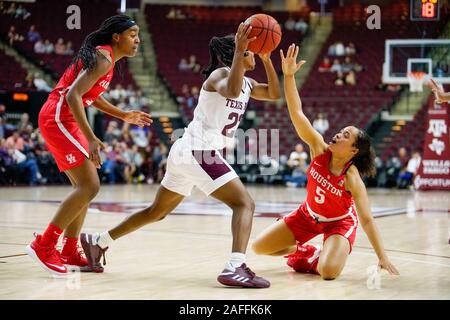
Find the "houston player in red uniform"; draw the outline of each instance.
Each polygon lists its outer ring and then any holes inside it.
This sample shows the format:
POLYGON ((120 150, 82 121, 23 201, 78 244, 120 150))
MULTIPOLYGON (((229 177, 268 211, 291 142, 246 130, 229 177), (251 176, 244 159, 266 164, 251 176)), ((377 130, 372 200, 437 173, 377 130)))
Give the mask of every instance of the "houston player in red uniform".
POLYGON ((132 57, 136 55, 139 42, 139 28, 129 16, 118 15, 106 19, 99 29, 88 35, 72 63, 66 70, 40 111, 39 118, 39 127, 49 150, 53 155, 60 170, 68 176, 74 189, 61 204, 46 230, 27 246, 26 251, 42 268, 55 275, 64 275, 72 268, 84 271, 102 272, 103 268, 91 269, 86 260, 78 250, 77 245, 79 234, 87 212, 88 206, 99 190, 100 184, 96 169, 101 167, 100 149, 104 148, 103 144, 94 134, 88 123, 84 108, 92 104, 98 109, 124 121, 141 126, 152 124, 150 115, 139 111, 125 112, 114 106, 101 97, 106 90, 113 76, 115 63, 123 57, 132 57), (55 248, 61 234, 65 229, 64 246, 60 254, 55 248))
POLYGON ((366 189, 360 176, 371 175, 374 171, 374 154, 370 144, 370 139, 364 131, 352 126, 348 126, 335 135, 329 144, 325 143, 322 136, 315 130, 304 114, 295 81, 295 74, 306 61, 295 62, 300 48, 291 44, 286 55, 280 50, 287 104, 291 119, 300 138, 309 145, 312 159, 308 172, 307 198, 299 208, 261 233, 253 244, 253 249, 257 254, 276 255, 289 254, 287 264, 296 271, 320 274, 323 279, 335 279, 342 271, 354 241, 358 222, 357 213, 362 226, 368 237, 379 259, 379 267, 385 269, 391 274, 399 274, 388 258, 384 250, 381 238, 370 211, 370 207, 366 189), (305 245, 306 242, 319 234, 324 234, 323 251, 317 246, 305 245))

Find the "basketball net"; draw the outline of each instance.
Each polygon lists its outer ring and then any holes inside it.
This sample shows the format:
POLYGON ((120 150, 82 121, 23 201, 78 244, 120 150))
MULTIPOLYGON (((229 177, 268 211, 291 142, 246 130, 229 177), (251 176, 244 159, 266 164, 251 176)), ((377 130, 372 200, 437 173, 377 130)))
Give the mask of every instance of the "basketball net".
POLYGON ((423 85, 426 79, 426 72, 422 72, 418 71, 420 72, 410 72, 408 75, 408 79, 410 87, 410 92, 423 92, 423 85))

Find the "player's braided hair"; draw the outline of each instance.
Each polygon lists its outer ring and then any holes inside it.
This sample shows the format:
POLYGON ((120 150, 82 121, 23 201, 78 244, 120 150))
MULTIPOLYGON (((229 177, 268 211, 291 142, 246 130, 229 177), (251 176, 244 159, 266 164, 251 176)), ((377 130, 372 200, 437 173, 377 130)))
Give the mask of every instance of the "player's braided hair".
POLYGON ((219 63, 221 63, 226 66, 231 67, 233 60, 234 55, 235 45, 234 35, 229 35, 222 37, 214 37, 210 40, 209 45, 210 60, 207 68, 201 72, 207 77, 218 67, 219 63))
POLYGON ((371 138, 364 130, 358 129, 358 134, 354 146, 359 149, 358 153, 353 157, 352 161, 354 165, 355 165, 359 172, 362 177, 371 177, 375 176, 376 172, 375 163, 375 152, 371 144, 371 138))
POLYGON ((120 33, 126 30, 136 24, 129 16, 123 15, 116 15, 110 17, 103 21, 99 29, 89 34, 85 39, 77 54, 74 56, 71 64, 75 64, 76 68, 80 67, 79 63, 81 62, 84 69, 91 70, 96 67, 97 57, 96 46, 103 45, 107 45, 111 44, 113 33, 120 33))

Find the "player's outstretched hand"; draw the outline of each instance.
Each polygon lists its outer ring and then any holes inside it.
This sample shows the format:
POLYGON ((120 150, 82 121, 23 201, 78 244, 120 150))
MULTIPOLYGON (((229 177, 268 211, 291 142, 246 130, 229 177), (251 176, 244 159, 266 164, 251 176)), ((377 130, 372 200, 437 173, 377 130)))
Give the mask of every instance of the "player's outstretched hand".
POLYGON ((428 85, 432 90, 435 96, 436 101, 437 103, 441 103, 446 100, 444 95, 445 93, 440 85, 433 80, 435 79, 430 78, 430 80, 428 83, 428 85))
POLYGON ((398 271, 395 267, 390 261, 386 259, 387 260, 380 260, 378 266, 379 268, 387 270, 391 275, 400 275, 399 271, 398 271))
POLYGON ((244 52, 247 50, 248 44, 256 39, 256 37, 249 38, 249 35, 252 29, 252 27, 250 24, 246 24, 242 22, 239 26, 237 31, 235 35, 235 47, 238 52, 244 52))
POLYGON ((296 44, 291 44, 289 47, 285 57, 283 50, 280 49, 280 53, 282 65, 282 69, 285 76, 290 76, 295 74, 301 67, 306 61, 301 59, 298 63, 296 62, 299 51, 299 46, 294 45, 296 44))
POLYGON ((137 125, 140 127, 149 126, 151 125, 153 121, 150 114, 141 111, 133 110, 131 111, 127 111, 124 116, 123 120, 131 124, 137 125))

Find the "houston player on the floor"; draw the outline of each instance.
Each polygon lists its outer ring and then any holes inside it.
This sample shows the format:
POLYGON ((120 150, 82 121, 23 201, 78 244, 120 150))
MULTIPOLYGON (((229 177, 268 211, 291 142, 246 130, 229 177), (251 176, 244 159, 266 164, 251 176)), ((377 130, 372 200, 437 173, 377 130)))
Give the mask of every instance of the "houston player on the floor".
POLYGON ((245 72, 254 69, 255 61, 253 53, 247 51, 247 46, 254 38, 248 38, 252 26, 241 23, 235 36, 213 37, 210 42, 210 66, 203 72, 207 77, 201 88, 198 104, 195 109, 193 119, 187 128, 183 137, 175 142, 170 151, 168 158, 167 171, 152 205, 147 208, 132 215, 116 227, 99 235, 81 235, 80 239, 89 261, 94 265, 98 264, 102 254, 112 241, 138 229, 147 224, 161 220, 173 210, 191 191, 194 186, 228 205, 233 210, 232 225, 233 241, 231 259, 226 264, 225 270, 218 276, 218 281, 224 285, 245 287, 264 288, 270 285, 268 281, 255 275, 245 264, 245 254, 251 230, 254 208, 254 202, 231 166, 225 161, 220 152, 233 137, 245 110, 250 97, 261 100, 277 100, 280 96, 279 82, 270 58, 270 54, 260 55, 267 74, 268 84, 261 84, 250 78, 244 76, 245 72), (219 67, 221 63, 225 67, 219 67))
POLYGON ((87 120, 85 108, 91 104, 98 109, 124 121, 141 126, 150 125, 151 121, 150 115, 139 111, 123 111, 107 102, 101 95, 107 88, 113 76, 115 63, 122 58, 135 56, 139 42, 139 28, 129 16, 119 15, 106 19, 99 29, 88 35, 72 63, 66 70, 39 113, 39 127, 48 148, 54 157, 59 169, 67 175, 74 189, 62 203, 44 233, 36 237, 26 249, 28 255, 47 271, 55 275, 66 275, 69 269, 79 269, 83 271, 103 272, 102 266, 92 269, 77 248, 78 237, 86 215, 89 204, 98 192, 100 184, 97 171, 101 164, 100 151, 105 146, 94 134, 87 120), (65 229, 64 246, 60 254, 56 249, 56 245, 61 234, 65 229))
POLYGON ((344 267, 347 257, 351 251, 355 238, 358 221, 356 213, 379 259, 379 267, 387 270, 392 274, 399 274, 386 255, 381 238, 370 211, 370 206, 365 186, 360 176, 374 174, 374 155, 368 135, 364 131, 352 126, 348 126, 335 135, 329 144, 325 143, 322 136, 315 130, 304 114, 295 81, 295 74, 306 61, 295 62, 300 48, 291 44, 285 58, 282 49, 280 52, 284 77, 286 99, 291 120, 300 138, 309 145, 312 159, 308 172, 307 197, 298 209, 266 229, 257 238, 253 244, 253 249, 257 254, 282 255, 289 253, 287 264, 298 272, 307 272, 320 274, 324 279, 334 279, 340 274, 344 267), (304 244, 318 234, 324 234, 323 251, 317 246, 304 244))

